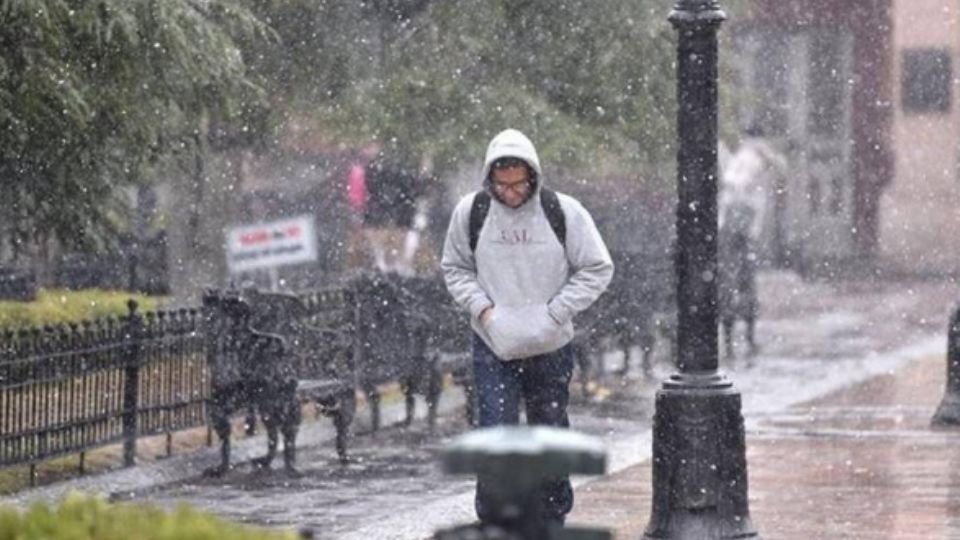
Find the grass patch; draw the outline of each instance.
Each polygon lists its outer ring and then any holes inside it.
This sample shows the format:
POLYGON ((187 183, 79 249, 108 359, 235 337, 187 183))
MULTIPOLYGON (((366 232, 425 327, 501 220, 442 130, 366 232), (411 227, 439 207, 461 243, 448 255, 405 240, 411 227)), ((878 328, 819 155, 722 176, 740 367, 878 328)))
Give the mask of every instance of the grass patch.
POLYGON ((89 289, 75 291, 64 289, 43 289, 38 292, 37 300, 30 302, 0 301, 0 328, 48 325, 58 324, 114 316, 120 316, 128 314, 127 301, 132 298, 138 302, 140 311, 156 310, 161 304, 164 298, 147 296, 142 294, 111 290, 89 289))
POLYGON ((141 504, 113 504, 100 499, 71 494, 56 505, 37 503, 24 513, 12 508, 0 509, 0 539, 45 540, 117 540, 126 539, 149 540, 217 540, 225 538, 243 540, 292 540, 298 537, 293 531, 272 531, 233 523, 183 504, 172 512, 141 504))
MULTIPOLYGON (((62 456, 39 462, 36 467, 36 484, 40 486, 81 476, 79 468, 79 453, 62 456)), ((85 471, 90 472, 102 472, 122 466, 122 446, 118 444, 88 450, 85 459, 85 471)), ((20 464, 0 469, 0 495, 10 495, 29 487, 29 464, 20 464)))
MULTIPOLYGON (((74 453, 38 462, 36 466, 36 486, 43 486, 82 477, 79 467, 80 453, 74 453)), ((122 442, 89 449, 85 452, 84 469, 86 475, 100 474, 123 468, 122 451, 122 442)), ((201 426, 178 431, 172 433, 172 451, 174 455, 199 451, 207 446, 207 427, 201 426)), ((0 468, 0 496, 12 495, 29 487, 29 463, 0 468)), ((136 463, 141 464, 151 463, 165 458, 167 439, 165 434, 137 438, 136 463)), ((245 433, 243 417, 232 418, 232 437, 236 440, 242 439, 245 433)), ((219 440, 214 433, 212 437, 212 446, 219 447, 219 440)), ((264 433, 262 424, 259 433, 264 433)))

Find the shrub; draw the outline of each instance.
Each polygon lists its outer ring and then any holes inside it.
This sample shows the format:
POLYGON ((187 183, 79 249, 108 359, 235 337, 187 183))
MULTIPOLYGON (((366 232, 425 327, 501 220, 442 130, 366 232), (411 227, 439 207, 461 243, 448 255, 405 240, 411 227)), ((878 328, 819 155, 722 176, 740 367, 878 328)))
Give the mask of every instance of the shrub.
POLYGON ((54 507, 44 503, 37 503, 24 513, 12 508, 0 509, 0 540, 218 540, 222 539, 243 540, 295 540, 298 535, 289 531, 274 531, 236 524, 183 505, 172 511, 137 504, 112 504, 100 499, 71 494, 54 507))
POLYGON ((74 291, 63 289, 44 289, 39 292, 36 301, 30 302, 0 301, 0 327, 15 327, 65 323, 111 316, 120 316, 128 313, 127 302, 131 297, 138 302, 140 311, 157 309, 161 298, 119 291, 112 291, 93 289, 74 291))

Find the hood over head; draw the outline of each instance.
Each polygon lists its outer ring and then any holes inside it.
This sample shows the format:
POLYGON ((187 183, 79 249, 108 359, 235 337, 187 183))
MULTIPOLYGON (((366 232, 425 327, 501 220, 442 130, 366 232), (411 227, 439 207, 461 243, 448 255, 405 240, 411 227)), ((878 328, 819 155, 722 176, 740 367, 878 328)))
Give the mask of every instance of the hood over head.
POLYGON ((538 156, 535 147, 528 137, 516 129, 506 129, 494 137, 491 141, 486 152, 482 174, 482 178, 485 188, 488 184, 492 165, 497 159, 505 157, 514 157, 524 160, 534 172, 533 177, 535 187, 539 188, 539 181, 542 176, 542 172, 538 156))

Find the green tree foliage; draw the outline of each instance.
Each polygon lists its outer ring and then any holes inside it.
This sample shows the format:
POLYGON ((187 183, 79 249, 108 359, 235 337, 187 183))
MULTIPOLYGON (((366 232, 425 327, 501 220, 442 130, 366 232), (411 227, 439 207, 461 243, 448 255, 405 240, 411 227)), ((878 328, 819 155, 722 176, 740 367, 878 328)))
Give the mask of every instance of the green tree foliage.
POLYGON ((537 139, 550 162, 574 167, 612 163, 619 169, 658 162, 672 152, 674 33, 665 19, 668 6, 652 0, 569 0, 545 5, 531 0, 459 0, 455 2, 416 0, 367 0, 356 7, 342 3, 288 0, 275 8, 288 15, 271 18, 287 51, 291 84, 284 93, 291 102, 293 114, 313 116, 318 123, 353 141, 396 139, 413 154, 432 154, 439 165, 473 161, 489 136, 506 125, 521 128, 537 139))
POLYGON ((247 70, 240 45, 268 38, 268 28, 234 0, 0 0, 0 201, 0 222, 10 229, 4 232, 16 243, 54 237, 71 243, 104 237, 122 217, 121 187, 142 181, 144 169, 175 153, 185 150, 210 120, 242 118, 260 103, 262 88, 247 70))
POLYGON ((665 19, 671 3, 658 0, 567 0, 546 5, 532 0, 159 0, 0 0, 0 201, 0 222, 17 241, 55 237, 70 242, 96 238, 123 219, 122 187, 144 181, 145 170, 161 168, 167 177, 181 175, 197 185, 195 200, 202 197, 205 154, 260 140, 272 141, 291 122, 311 124, 331 140, 359 146, 370 140, 395 141, 412 160, 430 155, 440 171, 475 163, 488 137, 507 125, 525 130, 537 141, 546 163, 566 170, 659 177, 672 184, 667 170, 674 153, 674 33, 665 19), (189 171, 169 171, 170 156, 179 157, 189 171))

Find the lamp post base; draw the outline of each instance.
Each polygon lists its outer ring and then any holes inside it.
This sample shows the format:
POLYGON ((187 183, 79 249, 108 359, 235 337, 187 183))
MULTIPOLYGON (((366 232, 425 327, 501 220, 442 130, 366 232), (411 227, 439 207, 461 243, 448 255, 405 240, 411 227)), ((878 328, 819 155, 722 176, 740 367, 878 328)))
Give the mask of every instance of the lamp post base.
POLYGON ((703 374, 678 374, 671 377, 657 393, 653 445, 653 505, 651 519, 644 536, 648 539, 760 539, 750 519, 747 491, 746 453, 740 394, 726 378, 716 373, 703 374))
POLYGON ((960 396, 948 390, 937 409, 931 421, 931 426, 936 427, 951 427, 960 426, 960 396))
POLYGON ((947 382, 945 394, 931 422, 932 427, 945 427, 960 426, 960 308, 957 308, 952 315, 948 329, 947 369, 946 378, 947 382))

